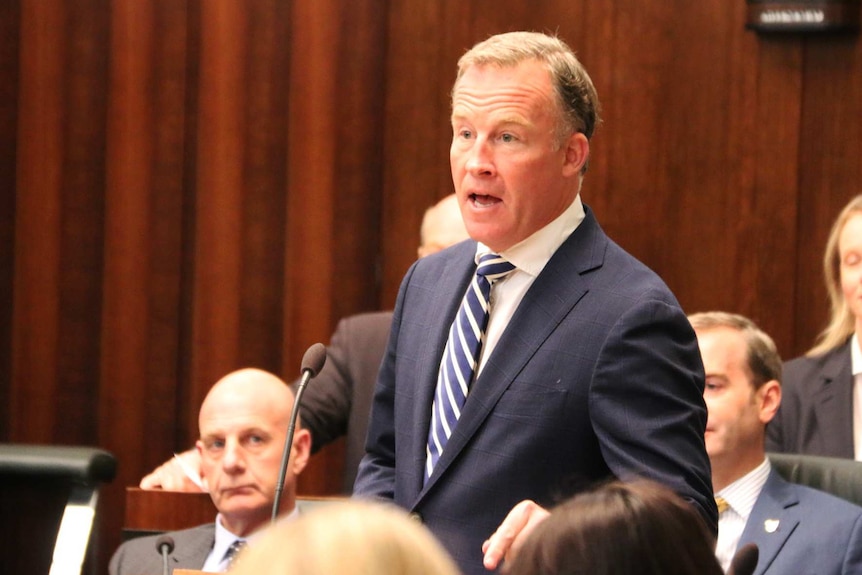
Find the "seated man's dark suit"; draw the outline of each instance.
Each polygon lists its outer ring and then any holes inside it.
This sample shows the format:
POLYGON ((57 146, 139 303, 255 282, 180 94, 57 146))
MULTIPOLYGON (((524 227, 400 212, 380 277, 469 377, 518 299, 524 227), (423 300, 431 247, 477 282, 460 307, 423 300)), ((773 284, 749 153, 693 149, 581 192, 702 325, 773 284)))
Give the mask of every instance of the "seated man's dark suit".
POLYGON ((465 575, 484 574, 481 547, 516 503, 527 498, 547 506, 591 483, 613 477, 646 477, 664 484, 694 504, 714 531, 718 520, 704 440, 706 413, 703 397, 703 369, 694 333, 673 295, 659 277, 608 239, 587 207, 585 219, 555 253, 528 290, 469 393, 460 418, 428 482, 423 486, 427 438, 438 369, 450 326, 475 269, 476 242, 468 241, 417 261, 401 284, 388 345, 375 391, 366 454, 359 469, 354 496, 387 498, 417 514, 448 549, 465 575))
POLYGON ((371 400, 381 361, 385 351, 392 318, 392 311, 352 315, 340 321, 327 348, 327 359, 319 374, 307 386, 300 409, 303 426, 311 431, 313 444, 312 451, 316 451, 326 444, 346 434, 345 455, 342 493, 351 494, 359 463, 364 454, 371 400))
POLYGON ((756 543, 759 550, 759 560, 754 575, 785 575, 789 574, 808 575, 839 575, 862 574, 862 508, 823 492, 786 482, 773 468, 753 508, 739 543, 739 547, 750 542, 756 543))
POLYGON ((853 378, 851 367, 850 341, 825 355, 813 357, 799 357, 785 363, 783 367, 781 404, 775 417, 767 426, 766 450, 770 452, 797 453, 854 459, 853 430, 853 378))
MULTIPOLYGON (((135 538, 125 542, 118 548, 111 559, 109 566, 109 575, 161 575, 163 571, 162 556, 156 548, 158 535, 135 538)), ((167 533, 173 538, 175 546, 168 559, 169 572, 178 568, 201 570, 214 544, 215 534, 215 523, 184 530, 167 533)))

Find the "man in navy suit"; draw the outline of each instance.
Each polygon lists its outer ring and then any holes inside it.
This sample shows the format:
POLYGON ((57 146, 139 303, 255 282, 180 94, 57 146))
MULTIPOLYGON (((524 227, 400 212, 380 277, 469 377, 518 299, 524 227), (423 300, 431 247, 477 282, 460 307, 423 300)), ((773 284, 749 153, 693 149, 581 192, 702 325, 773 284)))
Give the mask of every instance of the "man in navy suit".
POLYGON ((816 573, 820 575, 862 574, 862 508, 822 492, 786 482, 771 467, 764 448, 766 425, 774 416, 781 402, 781 362, 773 341, 746 317, 721 312, 710 312, 689 316, 697 334, 706 374, 705 399, 709 414, 705 438, 712 469, 713 485, 719 504, 719 532, 716 554, 726 570, 737 547, 753 542, 759 547, 759 559, 754 574, 816 573))
POLYGON ((390 337, 377 382, 367 443, 353 494, 389 499, 417 514, 444 544, 466 575, 497 568, 504 555, 529 532, 530 522, 509 521, 482 550, 483 542, 517 504, 535 509, 609 477, 645 477, 664 483, 693 504, 714 530, 717 517, 703 440, 706 418, 702 368, 693 331, 673 295, 659 277, 609 239, 602 231, 591 210, 582 204, 579 191, 589 154, 589 140, 598 121, 598 101, 591 80, 570 49, 556 38, 534 33, 513 33, 491 37, 462 57, 452 99, 453 140, 450 152, 452 174, 461 211, 471 240, 415 262, 403 280, 397 300, 390 337), (430 463, 428 442, 441 362, 450 330, 481 255, 496 253, 517 268, 491 288, 489 320, 465 403, 438 460, 430 463))

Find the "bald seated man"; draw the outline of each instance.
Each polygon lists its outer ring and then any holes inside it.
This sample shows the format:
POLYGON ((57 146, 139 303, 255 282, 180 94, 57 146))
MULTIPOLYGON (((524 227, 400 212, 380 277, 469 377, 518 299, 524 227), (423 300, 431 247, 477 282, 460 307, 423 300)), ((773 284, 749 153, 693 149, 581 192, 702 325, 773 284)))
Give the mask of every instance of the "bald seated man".
MULTIPOLYGON (((363 456, 372 394, 381 360, 386 347, 392 316, 391 310, 350 316, 340 320, 327 349, 327 361, 315 380, 306 389, 300 411, 304 426, 312 433, 312 454, 342 436, 346 437, 341 494, 351 494, 359 462, 363 456)), ((418 258, 436 253, 468 238, 456 196, 451 193, 425 211, 420 230, 420 245, 417 250, 418 258)), ((141 480, 140 487, 146 489, 160 488, 179 491, 199 491, 197 451, 189 450, 164 463, 141 480)))
MULTIPOLYGON (((294 399, 292 389, 275 375, 259 369, 245 368, 228 374, 213 386, 204 400, 199 413, 199 439, 194 446, 200 460, 200 474, 218 512, 213 523, 171 533, 175 546, 169 558, 169 569, 185 568, 214 572, 226 571, 232 559, 232 549, 241 548, 247 540, 252 544, 256 533, 270 523, 287 430, 294 399)), ((157 535, 130 540, 122 544, 111 559, 108 572, 112 575, 138 575, 162 573, 162 559, 156 548, 157 535)), ((296 428, 279 509, 280 517, 287 518, 295 513, 296 479, 306 465, 310 454, 311 435, 307 429, 296 428)))

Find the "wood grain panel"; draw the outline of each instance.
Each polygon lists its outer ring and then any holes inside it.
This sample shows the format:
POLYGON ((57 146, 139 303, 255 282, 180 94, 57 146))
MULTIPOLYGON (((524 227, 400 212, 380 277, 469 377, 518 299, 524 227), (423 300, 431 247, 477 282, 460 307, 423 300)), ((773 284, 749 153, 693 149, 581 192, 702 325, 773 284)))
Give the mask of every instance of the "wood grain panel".
POLYGON ((61 228, 64 104, 62 96, 64 76, 63 43, 65 36, 63 3, 59 1, 40 2, 32 1, 21 4, 21 60, 17 194, 15 238, 16 243, 12 339, 12 386, 9 399, 10 419, 7 438, 12 441, 52 442, 56 407, 51 400, 58 384, 59 281, 61 228))
MULTIPOLYGON (((178 448, 179 411, 176 399, 181 382, 178 370, 183 210, 183 161, 186 6, 182 3, 147 4, 130 0, 114 3, 111 13, 111 63, 108 96, 104 255, 101 371, 99 381, 99 444, 121 458, 116 480, 103 490, 100 510, 122 510, 125 502, 123 486, 136 485, 140 477, 178 448)), ((120 541, 121 517, 116 512, 99 514, 99 565, 104 565, 120 541)))
MULTIPOLYGON (((385 17, 377 2, 330 2, 294 2, 291 20, 290 98, 288 124, 287 224, 285 246, 284 372, 290 380, 298 373, 301 357, 308 346, 317 341, 326 342, 340 316, 376 308, 379 237, 383 148, 382 144, 383 68, 385 17)), ((339 473, 343 448, 336 446, 315 455, 299 483, 301 494, 321 494, 338 492, 341 482, 339 473)))
POLYGON ((21 5, 16 0, 0 4, 0 438, 6 439, 9 426, 9 402, 11 384, 14 251, 16 191, 16 169, 19 79, 19 58, 21 5))

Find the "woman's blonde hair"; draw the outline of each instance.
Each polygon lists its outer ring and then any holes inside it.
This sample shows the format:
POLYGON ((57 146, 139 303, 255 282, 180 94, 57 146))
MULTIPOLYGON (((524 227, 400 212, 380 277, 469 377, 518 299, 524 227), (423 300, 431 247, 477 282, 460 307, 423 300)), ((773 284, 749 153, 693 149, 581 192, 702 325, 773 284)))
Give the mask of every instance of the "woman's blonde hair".
POLYGON ((832 226, 827 242, 823 260, 824 278, 830 301, 831 315, 828 325, 818 337, 814 346, 805 354, 809 356, 820 355, 830 351, 844 344, 854 332, 856 319, 844 298, 841 283, 839 240, 842 231, 848 220, 854 215, 862 213, 862 195, 857 195, 843 208, 832 226))
POLYGON ((409 517, 406 512, 391 505, 365 501, 345 501, 324 504, 292 521, 282 522, 268 529, 260 538, 253 541, 238 559, 230 573, 236 575, 458 575, 459 571, 442 546, 421 523, 409 517))

